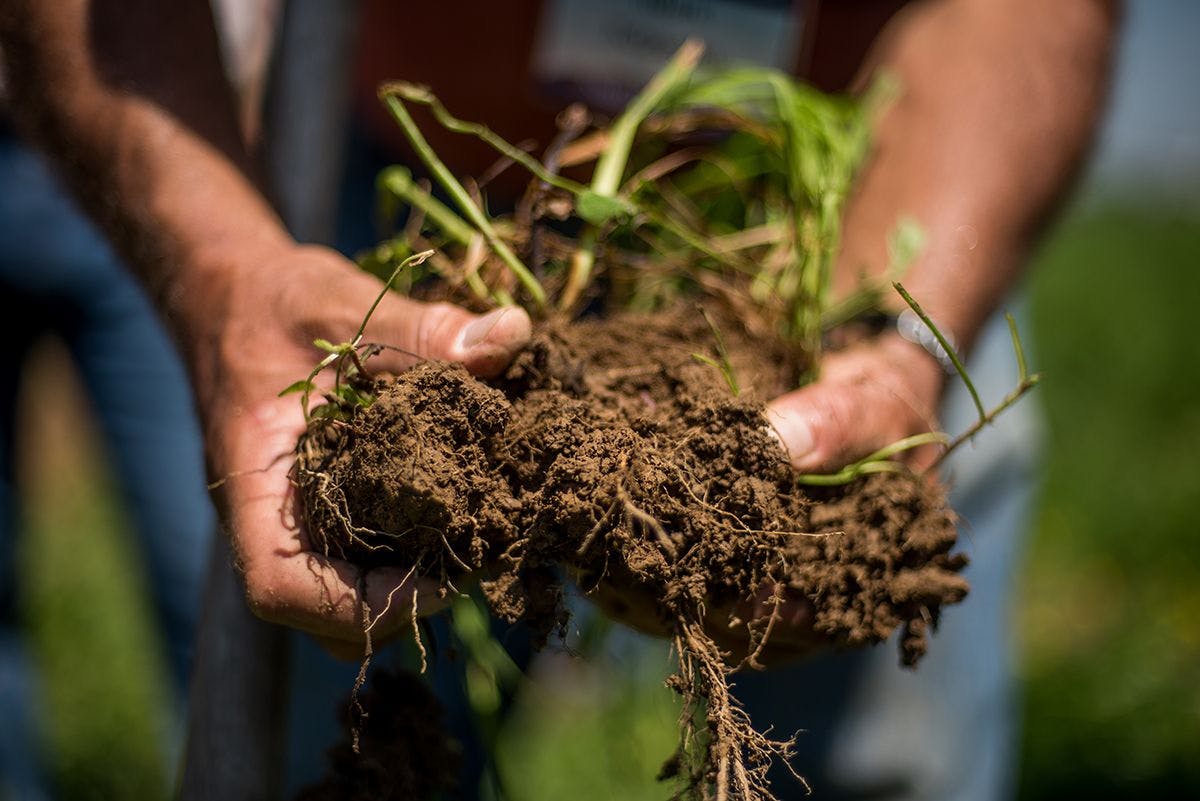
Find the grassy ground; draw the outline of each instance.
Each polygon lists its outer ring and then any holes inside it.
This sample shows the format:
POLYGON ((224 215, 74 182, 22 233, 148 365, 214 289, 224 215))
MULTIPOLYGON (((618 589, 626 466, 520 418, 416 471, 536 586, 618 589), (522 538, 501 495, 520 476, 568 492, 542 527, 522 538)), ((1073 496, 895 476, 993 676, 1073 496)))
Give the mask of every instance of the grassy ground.
MULTIPOLYGON (((1200 217, 1109 209, 1076 214, 1056 232, 1039 258, 1032 287, 1038 368, 1047 376, 1040 393, 1049 418, 1048 477, 1020 594, 1020 631, 1026 684, 1022 798, 1200 798, 1200 681, 1200 458, 1200 341, 1194 321, 1200 286, 1200 217)), ((165 690, 124 520, 93 454, 80 462, 74 436, 53 427, 55 415, 71 415, 73 407, 52 405, 26 440, 44 443, 31 467, 32 535, 25 538, 26 610, 47 686, 47 717, 64 799, 144 799, 162 795, 165 690)), ((525 693, 501 746, 502 771, 514 801, 579 798, 662 799, 664 794, 648 779, 669 747, 675 711, 670 695, 655 685, 666 664, 649 657, 614 679, 577 666, 525 693)))

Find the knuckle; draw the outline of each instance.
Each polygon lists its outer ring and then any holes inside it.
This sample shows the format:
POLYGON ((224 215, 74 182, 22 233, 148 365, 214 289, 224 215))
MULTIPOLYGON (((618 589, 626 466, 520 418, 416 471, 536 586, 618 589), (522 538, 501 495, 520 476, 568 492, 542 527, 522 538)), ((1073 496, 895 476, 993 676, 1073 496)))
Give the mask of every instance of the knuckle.
POLYGON ((416 330, 415 352, 425 358, 435 358, 441 355, 447 321, 450 315, 448 304, 442 303, 435 303, 421 310, 416 330))
POLYGON ((453 358, 458 355, 456 351, 457 337, 464 324, 470 319, 470 314, 450 303, 438 302, 428 306, 423 310, 418 329, 418 354, 428 358, 453 358))

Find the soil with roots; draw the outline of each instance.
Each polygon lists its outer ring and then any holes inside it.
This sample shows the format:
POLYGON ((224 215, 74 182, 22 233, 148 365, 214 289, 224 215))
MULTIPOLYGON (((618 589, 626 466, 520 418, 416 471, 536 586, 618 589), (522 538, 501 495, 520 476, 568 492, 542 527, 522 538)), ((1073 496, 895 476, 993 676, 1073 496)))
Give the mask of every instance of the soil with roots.
POLYGON ((448 591, 468 573, 482 573, 484 594, 494 614, 507 621, 525 620, 544 639, 564 629, 563 580, 606 599, 651 599, 650 620, 641 623, 674 639, 680 670, 667 683, 685 698, 680 751, 667 761, 663 774, 678 778, 682 795, 751 801, 773 798, 765 777, 772 760, 791 756, 791 740, 773 740, 758 732, 728 692, 731 671, 760 668, 785 601, 804 607, 811 645, 847 647, 881 642, 899 630, 901 660, 911 666, 923 655, 942 606, 965 597, 964 556, 950 553, 956 541, 955 521, 938 487, 906 473, 881 473, 838 487, 800 485, 763 413, 765 401, 796 385, 800 363, 782 343, 749 331, 736 315, 680 307, 667 314, 614 316, 545 325, 501 378, 484 383, 452 363, 424 362, 402 375, 371 379, 375 402, 340 422, 316 419, 300 446, 294 475, 304 503, 307 525, 319 549, 364 565, 397 565, 440 580, 448 591), (735 376, 736 394, 724 374, 735 376))

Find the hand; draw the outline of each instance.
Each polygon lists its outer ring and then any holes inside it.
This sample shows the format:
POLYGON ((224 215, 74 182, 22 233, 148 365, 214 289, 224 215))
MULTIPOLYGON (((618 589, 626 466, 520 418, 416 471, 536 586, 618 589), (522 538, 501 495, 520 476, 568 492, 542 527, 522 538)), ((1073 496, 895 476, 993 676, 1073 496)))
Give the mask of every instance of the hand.
MULTIPOLYGON (((937 430, 936 414, 946 377, 937 361, 920 347, 891 332, 823 356, 818 381, 769 402, 766 415, 795 469, 804 473, 831 473, 886 446, 911 435, 937 430)), ((915 470, 928 466, 937 455, 934 447, 928 446, 903 452, 898 457, 915 470)))
MULTIPOLYGON (((306 424, 296 395, 278 397, 283 388, 306 375, 324 354, 311 344, 318 336, 338 343, 351 339, 382 285, 333 252, 322 248, 289 246, 252 261, 241 256, 237 266, 209 270, 205 279, 194 276, 178 290, 192 295, 179 303, 192 311, 183 326, 197 390, 212 476, 222 480, 219 507, 245 581, 248 603, 264 619, 306 630, 319 638, 336 656, 361 656, 364 637, 363 600, 372 619, 382 616, 370 631, 374 641, 382 641, 409 622, 414 599, 422 615, 436 610, 440 602, 433 594, 434 586, 421 579, 402 585, 403 572, 389 567, 366 572, 351 563, 312 552, 297 518, 294 493, 288 477, 295 445, 306 424)), ((386 343, 422 357, 459 361, 475 374, 496 375, 528 341, 531 325, 524 311, 511 307, 478 316, 448 304, 425 304, 389 294, 375 311, 363 341, 386 343)), ((417 359, 389 349, 370 362, 381 370, 401 372, 417 359)))

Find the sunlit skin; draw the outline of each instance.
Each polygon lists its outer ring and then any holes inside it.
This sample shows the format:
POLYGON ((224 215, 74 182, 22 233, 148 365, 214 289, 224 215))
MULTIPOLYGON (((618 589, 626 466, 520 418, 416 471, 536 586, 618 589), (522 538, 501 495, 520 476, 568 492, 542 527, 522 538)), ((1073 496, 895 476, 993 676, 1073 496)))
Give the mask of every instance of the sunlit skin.
MULTIPOLYGON (((49 151, 89 209, 108 230, 170 320, 191 369, 213 477, 228 477, 218 492, 222 518, 243 572, 249 603, 261 617, 316 633, 337 653, 362 653, 361 601, 380 611, 393 591, 395 600, 372 634, 384 640, 409 622, 412 591, 393 570, 362 571, 350 564, 309 553, 295 523, 286 460, 304 423, 295 397, 277 398, 278 391, 309 371, 321 354, 310 345, 315 336, 341 342, 352 335, 380 285, 333 251, 295 244, 261 194, 221 69, 208 1, 7 0, 3 8, 2 39, 18 121, 49 151)), ((906 286, 966 348, 1016 278, 1032 241, 1084 157, 1104 95, 1116 18, 1113 4, 1099 0, 945 0, 912 5, 886 23, 870 51, 855 47, 859 86, 879 67, 898 76, 905 92, 878 124, 875 149, 847 211, 836 283, 843 292, 863 273, 885 269, 887 236, 901 214, 917 218, 926 231, 928 245, 906 276, 906 286)), ((946 378, 927 352, 891 334, 826 357, 819 381, 772 401, 768 414, 794 465, 802 471, 828 471, 910 434, 930 429, 946 378)), ((376 314, 366 336, 423 356, 456 359, 481 376, 497 372, 528 340, 531 321, 516 308, 483 320, 453 307, 388 297, 376 314)), ((513 140, 523 136, 457 96, 464 76, 447 73, 437 88, 460 115, 488 119, 513 140)), ((812 49, 816 76, 846 53, 830 43, 855 38, 831 23, 812 49)), ((509 97, 497 73, 466 76, 486 97, 509 97)), ((804 639, 803 614, 788 614, 776 637, 804 639)), ((496 30, 461 17, 454 25, 486 40, 496 30)), ((391 352, 384 369, 402 370, 412 359, 391 352)))

